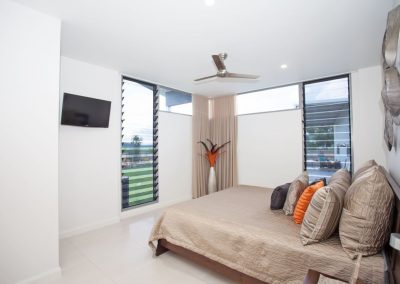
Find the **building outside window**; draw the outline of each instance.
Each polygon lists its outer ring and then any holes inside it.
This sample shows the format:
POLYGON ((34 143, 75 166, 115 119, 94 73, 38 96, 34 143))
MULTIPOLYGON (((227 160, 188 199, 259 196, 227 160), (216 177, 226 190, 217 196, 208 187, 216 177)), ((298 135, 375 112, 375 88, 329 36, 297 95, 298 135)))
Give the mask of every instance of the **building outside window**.
POLYGON ((352 157, 351 140, 350 107, 349 76, 345 75, 337 77, 307 82, 303 83, 304 141, 304 167, 308 172, 310 177, 310 181, 324 177, 329 179, 332 174, 339 169, 345 168, 351 172, 352 168, 352 157))
POLYGON ((164 111, 189 115, 192 115, 192 98, 191 94, 184 92, 163 87, 158 87, 158 91, 160 106, 160 111, 164 111))

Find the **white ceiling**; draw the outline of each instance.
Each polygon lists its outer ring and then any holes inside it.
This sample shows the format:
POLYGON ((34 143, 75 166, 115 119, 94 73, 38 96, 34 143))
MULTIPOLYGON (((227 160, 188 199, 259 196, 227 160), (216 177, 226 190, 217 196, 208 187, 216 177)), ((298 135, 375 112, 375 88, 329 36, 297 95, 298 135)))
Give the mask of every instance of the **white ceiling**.
POLYGON ((123 74, 189 92, 211 96, 243 92, 353 71, 360 68, 379 64, 381 44, 386 22, 386 14, 393 6, 393 0, 215 0, 215 6, 207 7, 202 0, 15 0, 18 2, 62 19, 62 55, 118 70, 123 74), (226 64, 229 72, 257 74, 261 76, 258 80, 213 79, 195 84, 192 79, 214 74, 216 69, 210 56, 221 52, 228 52, 226 64), (287 70, 280 70, 280 64, 288 64, 287 70))

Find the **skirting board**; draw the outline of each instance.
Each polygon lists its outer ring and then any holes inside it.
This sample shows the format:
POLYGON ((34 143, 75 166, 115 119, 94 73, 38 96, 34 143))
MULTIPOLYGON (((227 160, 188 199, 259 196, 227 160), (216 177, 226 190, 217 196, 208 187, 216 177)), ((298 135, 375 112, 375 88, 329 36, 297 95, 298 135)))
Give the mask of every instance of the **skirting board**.
POLYGON ((114 224, 119 223, 121 219, 125 219, 136 216, 151 212, 152 211, 159 210, 170 206, 178 203, 190 200, 190 198, 186 198, 184 199, 176 200, 168 202, 162 203, 156 203, 144 206, 121 212, 120 216, 108 219, 95 223, 83 226, 70 230, 65 231, 60 233, 60 239, 63 239, 75 236, 91 231, 105 227, 114 224))
POLYGON ((41 280, 45 281, 43 280, 52 279, 61 276, 61 270, 60 266, 55 268, 48 271, 37 275, 21 281, 16 283, 17 284, 28 284, 34 282, 41 280))
POLYGON ((191 198, 185 198, 183 199, 166 202, 160 202, 149 205, 136 208, 132 208, 132 209, 121 212, 121 219, 125 219, 136 216, 151 212, 152 211, 163 209, 178 203, 186 201, 191 200, 191 198))
POLYGON ((114 217, 109 219, 83 226, 71 230, 63 231, 65 232, 60 232, 60 239, 62 239, 72 237, 78 235, 104 227, 110 225, 120 222, 120 218, 118 217, 114 217))

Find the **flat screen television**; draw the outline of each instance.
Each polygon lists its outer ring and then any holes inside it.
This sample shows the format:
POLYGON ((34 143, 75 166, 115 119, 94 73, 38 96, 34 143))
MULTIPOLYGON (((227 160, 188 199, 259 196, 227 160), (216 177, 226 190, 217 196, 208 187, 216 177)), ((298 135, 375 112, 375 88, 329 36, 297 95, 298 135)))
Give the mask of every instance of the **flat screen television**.
POLYGON ((62 125, 67 125, 87 127, 93 127, 108 128, 111 104, 111 102, 103 100, 97 99, 65 93, 64 92, 61 122, 62 125))

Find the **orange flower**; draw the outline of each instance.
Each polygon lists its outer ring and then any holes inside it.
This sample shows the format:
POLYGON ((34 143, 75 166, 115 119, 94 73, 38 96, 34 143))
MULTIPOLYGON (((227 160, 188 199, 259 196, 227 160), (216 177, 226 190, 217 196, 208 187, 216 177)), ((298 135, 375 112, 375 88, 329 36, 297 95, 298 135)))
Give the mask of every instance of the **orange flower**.
POLYGON ((214 152, 208 152, 206 155, 210 165, 210 167, 214 167, 215 165, 216 159, 217 161, 218 154, 217 152, 213 153, 214 152))
POLYGON ((214 167, 217 159, 219 150, 223 148, 226 144, 230 143, 230 141, 229 141, 225 143, 220 146, 217 146, 217 144, 213 144, 213 142, 209 139, 206 140, 211 144, 211 148, 209 149, 206 143, 202 141, 201 141, 197 143, 201 143, 204 147, 206 151, 206 153, 205 155, 209 162, 210 166, 210 167, 214 167))

